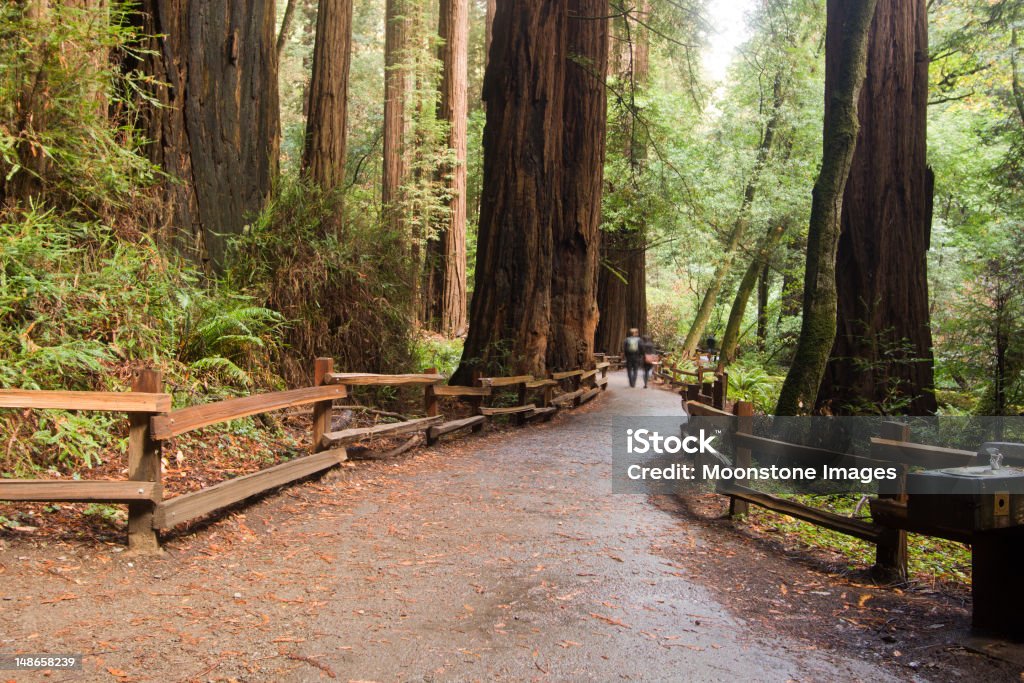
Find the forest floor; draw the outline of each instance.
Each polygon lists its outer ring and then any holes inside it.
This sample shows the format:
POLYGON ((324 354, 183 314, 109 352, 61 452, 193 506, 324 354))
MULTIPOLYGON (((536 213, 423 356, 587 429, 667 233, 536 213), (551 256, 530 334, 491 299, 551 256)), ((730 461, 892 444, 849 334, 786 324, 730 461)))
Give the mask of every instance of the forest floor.
POLYGON ((957 595, 876 587, 834 571, 811 556, 782 552, 770 542, 717 519, 714 496, 683 500, 611 493, 610 430, 613 415, 679 415, 679 397, 656 389, 628 389, 622 372, 614 374, 608 392, 583 408, 557 416, 551 423, 451 441, 397 458, 354 463, 317 481, 283 490, 248 508, 234 510, 186 534, 171 535, 161 557, 131 557, 119 547, 73 539, 57 542, 28 535, 0 535, 0 651, 85 655, 85 672, 0 673, 0 680, 92 681, 541 680, 947 680, 962 676, 985 680, 1020 680, 1020 669, 963 649, 970 609, 957 595))

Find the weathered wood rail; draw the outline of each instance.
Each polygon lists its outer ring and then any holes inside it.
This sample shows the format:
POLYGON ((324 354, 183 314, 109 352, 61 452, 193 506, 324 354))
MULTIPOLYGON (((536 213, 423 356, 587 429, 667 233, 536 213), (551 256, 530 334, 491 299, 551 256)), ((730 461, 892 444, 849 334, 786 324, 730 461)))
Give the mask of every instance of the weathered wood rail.
POLYGON ((126 413, 129 420, 128 481, 65 481, 0 479, 0 501, 92 502, 128 505, 128 540, 130 549, 140 552, 159 552, 159 532, 208 514, 279 487, 320 473, 347 460, 347 445, 376 438, 423 433, 429 446, 443 436, 464 430, 478 433, 489 418, 508 415, 520 423, 535 419, 549 419, 562 407, 581 405, 607 388, 609 362, 601 360, 593 369, 557 372, 541 379, 530 375, 478 378, 468 387, 444 385, 445 377, 436 373, 406 374, 335 373, 331 358, 318 358, 314 366, 314 386, 230 399, 172 410, 172 396, 163 392, 160 373, 148 369, 135 372, 130 392, 95 392, 0 390, 0 408, 82 410, 126 413), (311 454, 192 492, 165 499, 161 483, 161 443, 186 433, 240 418, 312 404, 311 454), (351 396, 352 388, 372 386, 422 386, 424 418, 332 431, 330 427, 334 401, 351 396), (474 415, 447 421, 439 409, 442 398, 468 402, 474 415), (509 390, 515 394, 515 405, 484 405, 484 401, 509 390))

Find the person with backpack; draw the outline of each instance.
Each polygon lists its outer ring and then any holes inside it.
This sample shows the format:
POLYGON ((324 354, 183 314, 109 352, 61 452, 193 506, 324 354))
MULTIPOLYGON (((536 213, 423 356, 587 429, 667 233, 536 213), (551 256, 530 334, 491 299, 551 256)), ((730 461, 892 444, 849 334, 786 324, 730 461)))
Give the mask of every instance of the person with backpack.
POLYGON ((640 366, 642 362, 643 358, 642 340, 639 335, 639 330, 636 328, 631 328, 623 344, 623 355, 627 371, 627 375, 630 387, 635 388, 640 366))
POLYGON ((642 353, 644 374, 643 375, 643 387, 648 389, 648 384, 651 372, 660 359, 655 346, 651 338, 646 336, 642 338, 641 349, 642 353))

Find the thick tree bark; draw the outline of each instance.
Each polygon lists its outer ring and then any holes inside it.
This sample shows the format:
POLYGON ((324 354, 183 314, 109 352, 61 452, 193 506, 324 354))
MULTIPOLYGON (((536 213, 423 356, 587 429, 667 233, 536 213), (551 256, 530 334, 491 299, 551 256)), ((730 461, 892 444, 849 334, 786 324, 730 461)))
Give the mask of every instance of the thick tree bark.
POLYGON ((427 243, 427 275, 423 295, 424 310, 423 321, 431 328, 449 337, 465 333, 467 322, 466 241, 467 192, 466 162, 467 158, 468 86, 468 53, 469 7, 468 0, 441 0, 439 14, 439 36, 443 42, 440 48, 442 71, 438 117, 449 124, 448 147, 453 163, 440 171, 450 198, 448 204, 449 212, 436 238, 427 243))
POLYGON ((160 106, 144 108, 143 126, 150 143, 147 154, 170 176, 159 188, 167 223, 160 229, 196 259, 207 260, 214 271, 222 270, 228 236, 239 234, 269 197, 278 169, 279 125, 274 3, 263 0, 232 0, 217 6, 186 0, 143 0, 138 16, 150 44, 141 67, 155 78, 151 93, 160 106))
POLYGON ((408 124, 405 110, 411 81, 407 66, 408 48, 408 13, 407 0, 386 0, 385 33, 384 113, 383 136, 382 205, 384 224, 390 233, 390 238, 404 240, 411 243, 411 235, 407 235, 403 194, 408 172, 406 143, 408 124))
POLYGON ((868 47, 867 74, 858 104, 860 130, 844 198, 837 261, 838 331, 818 397, 819 406, 833 412, 905 412, 911 414, 932 414, 937 408, 933 383, 933 358, 928 299, 927 260, 931 222, 933 176, 926 161, 926 136, 928 75, 927 14, 924 0, 878 0, 868 47))
POLYGON ((784 101, 784 74, 780 72, 775 75, 773 87, 772 111, 760 143, 754 165, 744 191, 744 195, 735 222, 725 246, 725 250, 716 267, 712 280, 701 301, 695 318, 685 338, 683 352, 684 357, 690 357, 697 348, 712 314, 725 279, 731 270, 736 253, 744 238, 750 222, 750 210, 756 195, 762 171, 772 150, 781 118, 784 101))
MULTIPOLYGON (((740 282, 731 310, 721 344, 720 360, 723 366, 735 361, 743 321, 748 301, 758 282, 759 277, 767 267, 769 259, 783 236, 787 227, 783 221, 770 228, 763 237, 740 282)), ((761 321, 759 312, 759 326, 761 321)))
POLYGON ((301 167, 309 178, 327 191, 336 191, 344 186, 346 143, 347 101, 352 23, 352 0, 320 0, 316 30, 305 142, 301 167))
POLYGON ((564 0, 507 0, 497 4, 492 47, 484 85, 487 104, 487 121, 484 132, 484 173, 474 293, 470 314, 470 326, 460 366, 451 381, 457 384, 470 384, 475 369, 483 372, 544 374, 549 332, 552 244, 555 223, 562 219, 563 141, 566 43, 566 6, 564 0))
POLYGON ((595 336, 595 351, 615 354, 620 353, 628 329, 634 327, 640 330, 641 335, 647 335, 646 276, 646 249, 645 236, 642 231, 605 232, 602 236, 598 286, 599 319, 595 336))
POLYGON ((568 53, 565 66, 564 163, 563 220, 555 226, 553 274, 551 298, 551 333, 547 354, 547 366, 556 371, 585 367, 592 362, 596 329, 598 322, 597 288, 607 101, 604 79, 607 67, 609 0, 568 0, 568 53))
POLYGON ((775 414, 794 415, 812 410, 836 333, 836 255, 840 232, 844 190, 856 147, 858 127, 857 102, 865 76, 869 31, 877 0, 827 0, 825 102, 822 165, 812 193, 812 206, 809 224, 801 332, 793 361, 781 391, 775 414))

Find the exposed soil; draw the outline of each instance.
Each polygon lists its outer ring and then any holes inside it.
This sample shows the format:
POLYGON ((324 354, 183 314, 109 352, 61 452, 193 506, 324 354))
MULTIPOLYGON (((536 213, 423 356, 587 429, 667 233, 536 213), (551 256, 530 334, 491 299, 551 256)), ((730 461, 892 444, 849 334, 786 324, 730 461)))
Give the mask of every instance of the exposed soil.
POLYGON ((968 620, 968 606, 947 595, 879 588, 829 570, 807 555, 793 556, 714 517, 712 499, 679 500, 610 493, 610 428, 612 415, 678 415, 678 396, 655 390, 629 390, 619 372, 607 393, 582 409, 559 415, 551 423, 457 439, 397 458, 353 463, 319 480, 294 486, 168 539, 161 557, 128 557, 122 546, 17 531, 0 537, 0 652, 79 653, 86 655, 85 672, 18 673, 13 680, 179 681, 452 680, 947 680, 960 676, 989 680, 1018 680, 1018 669, 969 653, 956 644, 968 620))

